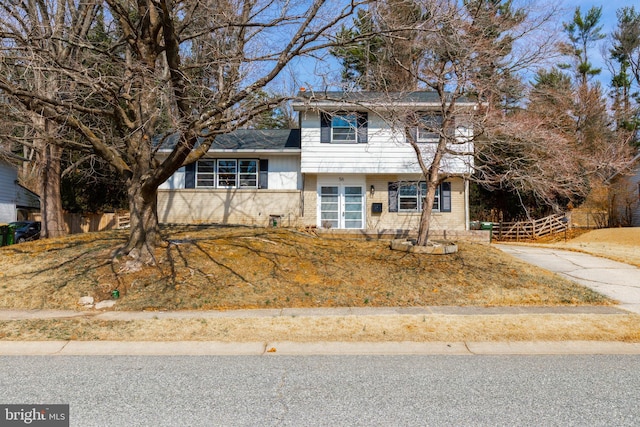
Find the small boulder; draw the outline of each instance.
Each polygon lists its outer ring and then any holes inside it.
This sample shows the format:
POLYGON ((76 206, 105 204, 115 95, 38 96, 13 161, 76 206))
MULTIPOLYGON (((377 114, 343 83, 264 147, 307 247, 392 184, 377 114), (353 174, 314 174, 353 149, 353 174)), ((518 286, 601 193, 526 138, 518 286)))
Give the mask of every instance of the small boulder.
POLYGON ((96 303, 94 308, 97 310, 100 310, 109 308, 113 307, 116 303, 116 301, 112 300, 106 300, 96 303))
POLYGON ((94 298, 90 296, 82 296, 78 301, 78 305, 85 307, 89 307, 93 306, 94 302, 94 298))

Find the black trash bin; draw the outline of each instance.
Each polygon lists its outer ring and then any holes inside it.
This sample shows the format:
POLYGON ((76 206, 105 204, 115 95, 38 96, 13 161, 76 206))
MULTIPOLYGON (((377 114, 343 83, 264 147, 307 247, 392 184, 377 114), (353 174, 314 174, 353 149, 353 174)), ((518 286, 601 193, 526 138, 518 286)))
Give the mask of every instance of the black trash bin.
POLYGON ((0 225, 0 246, 7 246, 8 244, 9 227, 6 225, 0 225))

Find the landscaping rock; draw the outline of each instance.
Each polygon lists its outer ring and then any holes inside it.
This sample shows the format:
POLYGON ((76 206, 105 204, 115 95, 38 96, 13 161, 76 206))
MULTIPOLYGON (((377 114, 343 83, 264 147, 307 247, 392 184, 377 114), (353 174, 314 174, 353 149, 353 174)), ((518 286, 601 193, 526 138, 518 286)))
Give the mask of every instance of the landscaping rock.
POLYGON ((112 300, 104 300, 106 301, 101 301, 95 304, 95 309, 98 310, 109 308, 113 307, 116 303, 116 301, 112 300))
POLYGON ((457 245, 455 243, 451 242, 430 241, 426 246, 416 246, 413 241, 400 239, 391 240, 391 249, 394 250, 407 251, 405 252, 424 254, 441 255, 457 253, 458 249, 457 245))
POLYGON ((93 306, 94 302, 94 298, 90 296, 83 296, 85 297, 81 297, 78 301, 78 305, 85 307, 89 307, 93 306))

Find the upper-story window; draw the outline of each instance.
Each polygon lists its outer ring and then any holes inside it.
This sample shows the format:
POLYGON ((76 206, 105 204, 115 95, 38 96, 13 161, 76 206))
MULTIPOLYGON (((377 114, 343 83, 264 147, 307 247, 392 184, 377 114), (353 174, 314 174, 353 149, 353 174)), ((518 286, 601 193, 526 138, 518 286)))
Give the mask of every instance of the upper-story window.
POLYGON ((441 115, 423 115, 420 119, 420 124, 417 130, 417 142, 433 142, 438 141, 441 133, 442 125, 443 120, 441 115))
POLYGON ((321 143, 347 144, 352 143, 368 143, 368 132, 367 113, 361 112, 336 112, 334 113, 321 113, 321 143))
POLYGON ((332 137, 332 142, 343 143, 357 143, 357 126, 358 128, 357 115, 354 113, 349 113, 347 114, 342 114, 333 116, 331 121, 332 137))

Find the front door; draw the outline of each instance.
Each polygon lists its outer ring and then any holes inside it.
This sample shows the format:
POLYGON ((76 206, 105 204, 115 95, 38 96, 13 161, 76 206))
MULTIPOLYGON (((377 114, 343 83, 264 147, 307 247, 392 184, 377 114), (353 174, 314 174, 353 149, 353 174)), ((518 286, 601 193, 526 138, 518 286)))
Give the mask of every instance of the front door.
POLYGON ((362 186, 337 185, 339 186, 320 186, 320 226, 324 228, 353 229, 360 229, 364 228, 364 192, 362 186))

